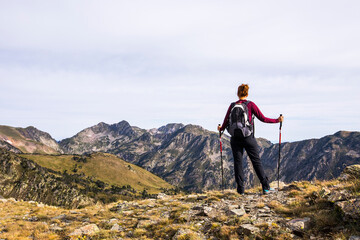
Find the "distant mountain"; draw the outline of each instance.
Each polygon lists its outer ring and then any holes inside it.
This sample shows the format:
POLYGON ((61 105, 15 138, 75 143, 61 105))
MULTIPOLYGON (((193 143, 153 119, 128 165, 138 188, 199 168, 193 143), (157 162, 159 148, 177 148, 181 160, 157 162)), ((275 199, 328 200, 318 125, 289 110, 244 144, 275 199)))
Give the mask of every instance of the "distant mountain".
POLYGON ((0 125, 0 141, 5 142, 20 150, 25 153, 35 153, 52 154, 56 154, 61 152, 60 148, 57 142, 47 133, 39 130, 32 126, 25 128, 17 128, 8 126, 0 125))
MULTIPOLYGON (((136 164, 161 177, 172 184, 190 191, 199 191, 215 189, 219 189, 221 181, 219 141, 218 133, 207 130, 195 125, 169 124, 156 129, 147 130, 132 126, 125 121, 114 124, 101 123, 83 130, 74 136, 63 140, 59 142, 60 151, 70 154, 81 154, 101 151, 114 154, 124 160, 136 164)), ((280 171, 281 180, 287 182, 299 180, 328 179, 339 176, 340 172, 348 165, 360 162, 360 132, 343 132, 320 138, 290 143, 283 143, 281 152, 282 156, 280 171)), ((272 181, 277 179, 277 165, 279 149, 278 144, 273 144, 265 139, 257 138, 259 149, 266 173, 272 181)), ((233 167, 233 159, 228 136, 223 135, 224 176, 227 187, 235 187, 233 167)), ((259 183, 253 172, 252 165, 248 159, 244 161, 245 171, 246 186, 253 186, 259 183)))
MULTIPOLYGON (((360 163, 360 132, 352 132, 340 131, 332 135, 326 136, 319 139, 313 139, 283 144, 281 147, 281 155, 280 176, 282 181, 287 182, 291 182, 297 180, 312 180, 316 179, 323 180, 331 179, 339 176, 340 174, 346 166, 360 163)), ((278 143, 265 149, 261 157, 270 176, 274 179, 275 177, 274 169, 276 169, 279 148, 278 143)))

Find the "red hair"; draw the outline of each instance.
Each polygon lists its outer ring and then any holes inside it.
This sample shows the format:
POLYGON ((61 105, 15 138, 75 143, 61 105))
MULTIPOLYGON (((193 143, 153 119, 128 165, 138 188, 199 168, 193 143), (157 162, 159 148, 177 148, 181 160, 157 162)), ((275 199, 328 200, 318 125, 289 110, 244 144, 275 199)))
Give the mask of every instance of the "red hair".
POLYGON ((238 92, 237 94, 239 98, 248 96, 248 94, 249 86, 247 84, 243 84, 238 87, 238 92))

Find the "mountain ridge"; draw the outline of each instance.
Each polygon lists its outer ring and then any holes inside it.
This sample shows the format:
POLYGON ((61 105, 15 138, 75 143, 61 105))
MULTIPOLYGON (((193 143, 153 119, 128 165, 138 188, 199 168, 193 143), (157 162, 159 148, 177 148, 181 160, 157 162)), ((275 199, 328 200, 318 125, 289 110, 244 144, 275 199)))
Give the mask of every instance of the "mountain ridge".
MULTIPOLYGON (((147 130, 132 126, 124 120, 114 124, 107 124, 102 122, 81 131, 72 137, 59 141, 60 150, 68 154, 81 154, 95 152, 108 152, 137 165, 161 177, 172 184, 190 191, 200 191, 218 189, 221 182, 219 140, 218 133, 213 132, 196 125, 176 123, 171 123, 160 127, 147 130)), ((346 165, 354 164, 360 156, 360 141, 359 132, 339 131, 332 135, 328 135, 318 139, 314 138, 300 141, 282 143, 280 172, 281 180, 286 182, 298 180, 328 179, 332 177, 337 177, 346 165)), ((271 180, 276 180, 276 175, 278 152, 278 145, 263 138, 257 138, 261 158, 264 165, 265 171, 271 180)), ((222 135, 226 186, 231 188, 235 187, 232 155, 228 135, 222 135)), ((258 181, 254 174, 251 164, 248 159, 244 161, 246 183, 248 187, 256 185, 258 181)))

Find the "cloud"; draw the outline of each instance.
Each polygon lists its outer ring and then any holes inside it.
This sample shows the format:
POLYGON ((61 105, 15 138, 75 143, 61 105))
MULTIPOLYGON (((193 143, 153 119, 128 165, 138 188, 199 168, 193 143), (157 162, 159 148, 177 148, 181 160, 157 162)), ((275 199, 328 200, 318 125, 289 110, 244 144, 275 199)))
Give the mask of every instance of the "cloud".
MULTIPOLYGON (((286 116, 286 137, 290 140, 318 137, 340 130, 359 130, 359 112, 352 107, 358 105, 360 51, 358 45, 360 34, 358 28, 360 3, 356 1, 251 1, 167 1, 163 0, 147 1, 129 1, 10 1, 1 4, 0 14, 0 113, 3 123, 22 126, 33 125, 48 131, 58 139, 70 136, 84 128, 101 121, 112 123, 125 119, 134 125, 145 128, 158 127, 169 122, 196 123, 214 131, 223 117, 230 102, 236 100, 236 87, 243 82, 250 83, 251 97, 266 116, 276 118, 280 112, 286 116)), ((276 141, 277 127, 257 123, 257 135, 276 141)))

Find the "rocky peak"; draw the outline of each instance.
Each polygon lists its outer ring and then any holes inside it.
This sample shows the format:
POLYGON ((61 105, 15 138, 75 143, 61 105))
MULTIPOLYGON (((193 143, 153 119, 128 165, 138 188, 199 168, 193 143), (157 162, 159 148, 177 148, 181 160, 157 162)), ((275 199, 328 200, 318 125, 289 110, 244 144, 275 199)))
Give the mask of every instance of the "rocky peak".
POLYGON ((158 131, 162 132, 164 134, 170 134, 175 132, 180 129, 184 127, 184 125, 183 124, 175 123, 172 123, 168 124, 159 128, 158 127, 158 131))
POLYGON ((118 122, 120 123, 112 124, 110 127, 110 129, 120 135, 125 135, 130 137, 135 135, 135 132, 131 126, 128 122, 123 120, 124 121, 118 122))
POLYGON ((109 127, 109 125, 103 122, 101 122, 89 128, 96 134, 106 132, 110 131, 109 130, 110 125, 109 127))
POLYGON ((26 128, 17 128, 18 131, 26 138, 27 138, 40 142, 42 141, 42 137, 44 140, 44 138, 46 139, 55 141, 49 134, 38 129, 32 126, 30 126, 26 128))

